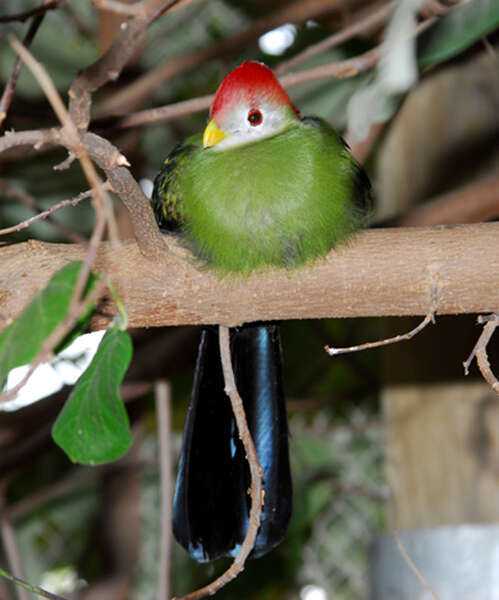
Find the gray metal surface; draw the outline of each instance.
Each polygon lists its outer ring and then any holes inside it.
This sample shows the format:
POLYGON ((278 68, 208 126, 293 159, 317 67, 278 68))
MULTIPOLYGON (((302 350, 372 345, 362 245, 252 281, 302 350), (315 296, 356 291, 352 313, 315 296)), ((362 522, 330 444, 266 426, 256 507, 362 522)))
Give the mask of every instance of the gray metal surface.
POLYGON ((400 532, 398 538, 407 553, 436 594, 435 596, 424 586, 410 567, 397 546, 394 535, 385 536, 377 539, 372 543, 369 554, 370 600, 433 600, 436 596, 440 600, 499 600, 499 524, 491 525, 462 525, 423 530, 400 532))

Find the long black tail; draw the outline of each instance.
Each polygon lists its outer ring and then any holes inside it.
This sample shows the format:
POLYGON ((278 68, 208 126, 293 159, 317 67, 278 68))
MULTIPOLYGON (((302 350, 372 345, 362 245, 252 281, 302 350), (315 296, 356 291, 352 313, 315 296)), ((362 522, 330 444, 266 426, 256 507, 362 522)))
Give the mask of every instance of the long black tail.
MULTIPOLYGON (((186 422, 174 500, 173 527, 175 537, 198 562, 210 561, 222 556, 236 556, 247 530, 250 501, 247 491, 250 485, 250 474, 242 444, 239 439, 229 400, 224 391, 224 383, 219 350, 218 327, 203 328, 198 355, 192 396, 186 422)), ((285 535, 291 514, 292 488, 289 463, 287 418, 282 377, 279 329, 276 324, 259 324, 230 329, 231 352, 236 383, 244 404, 247 419, 263 471, 264 502, 261 523, 252 557, 260 557, 281 542, 285 535)))

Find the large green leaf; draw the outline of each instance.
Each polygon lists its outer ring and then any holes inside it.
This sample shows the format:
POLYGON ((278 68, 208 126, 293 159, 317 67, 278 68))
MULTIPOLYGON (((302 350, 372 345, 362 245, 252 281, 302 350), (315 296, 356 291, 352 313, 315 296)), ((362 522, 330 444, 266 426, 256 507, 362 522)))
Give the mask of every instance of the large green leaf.
MULTIPOLYGON (((82 264, 81 260, 67 265, 54 274, 45 288, 37 292, 21 314, 0 334, 0 390, 3 386, 8 373, 11 369, 31 362, 38 354, 45 339, 52 333, 67 314, 74 288, 82 264)), ((81 316, 74 331, 80 331, 84 328, 92 307, 81 316)), ((87 291, 94 282, 96 277, 92 276, 87 291)), ((75 333, 69 335, 74 338, 75 333)))
POLYGON ((472 0, 468 2, 462 2, 453 8, 432 27, 422 34, 418 41, 418 61, 421 66, 425 66, 438 63, 453 57, 467 48, 482 37, 487 35, 496 29, 499 25, 499 2, 495 0, 472 0))
POLYGON ((119 395, 119 386, 126 372, 132 356, 132 345, 129 335, 115 326, 106 332, 90 365, 79 379, 52 429, 53 439, 66 453, 72 461, 90 465, 95 465, 115 460, 123 455, 128 449, 132 440, 128 417, 119 395))

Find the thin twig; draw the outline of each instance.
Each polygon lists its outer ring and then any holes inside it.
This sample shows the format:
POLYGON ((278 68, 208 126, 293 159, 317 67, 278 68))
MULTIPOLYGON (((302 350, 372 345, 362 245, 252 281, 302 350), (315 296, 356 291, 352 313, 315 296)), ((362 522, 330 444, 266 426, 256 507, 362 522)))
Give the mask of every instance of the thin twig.
POLYGON ((206 586, 184 596, 178 600, 196 600, 205 596, 214 594, 237 576, 244 568, 245 562, 254 546, 260 522, 263 500, 262 471, 246 419, 243 403, 236 386, 232 364, 230 349, 230 340, 229 329, 224 326, 219 326, 219 337, 221 358, 225 384, 225 393, 229 396, 239 435, 244 447, 251 474, 251 485, 249 490, 251 501, 248 529, 241 547, 232 564, 224 573, 211 583, 206 586))
POLYGON ((487 347, 491 338, 499 324, 499 313, 494 313, 486 316, 479 316, 477 320, 480 324, 485 323, 481 334, 468 358, 463 364, 465 375, 468 375, 471 362, 476 357, 477 363, 484 378, 494 391, 499 395, 499 381, 492 371, 488 358, 487 347))
POLYGON ((62 0, 49 0, 48 2, 44 2, 41 6, 24 12, 0 17, 0 23, 12 22, 14 21, 23 22, 30 18, 30 17, 37 16, 44 14, 48 11, 56 9, 62 0))
POLYGON ((430 294, 430 308, 426 316, 420 324, 408 332, 390 338, 348 347, 337 348, 328 346, 323 347, 330 356, 361 351, 368 349, 384 346, 402 341, 409 340, 422 331, 427 325, 435 323, 435 318, 437 302, 438 286, 438 273, 431 275, 432 279, 430 294))
MULTIPOLYGON (((101 10, 112 12, 127 16, 134 16, 139 15, 144 12, 144 7, 147 3, 147 0, 142 0, 142 2, 137 2, 133 4, 127 4, 118 0, 92 0, 94 5, 101 10)), ((180 0, 172 7, 171 12, 189 5, 200 0, 180 0)))
MULTIPOLYGON (((11 227, 0 229, 0 236, 16 232, 28 227, 35 222, 39 220, 46 219, 56 211, 69 206, 75 206, 85 199, 93 196, 93 190, 89 190, 85 191, 70 199, 62 200, 49 208, 11 227)), ((86 242, 85 238, 78 236, 78 242, 86 242)), ((110 188, 109 183, 105 182, 102 187, 110 188)))
POLYGON ((172 477, 171 442, 171 430, 170 387, 166 381, 157 381, 155 388, 157 429, 159 448, 160 483, 161 496, 160 527, 159 539, 160 541, 158 569, 157 600, 167 600, 170 596, 170 572, 171 550, 171 527, 172 511, 171 506, 172 498, 171 481, 172 477))
POLYGON ((49 600, 67 600, 61 596, 55 594, 47 591, 37 586, 33 586, 24 580, 18 577, 12 575, 4 570, 0 568, 0 576, 14 583, 24 589, 36 594, 41 597, 45 598, 49 600))
POLYGON ((97 90, 109 81, 115 81, 128 61, 134 54, 137 47, 141 44, 147 33, 151 24, 180 0, 146 0, 140 3, 141 11, 133 17, 128 18, 122 25, 117 35, 105 53, 94 63, 79 73, 73 82, 68 92, 69 98, 69 111, 72 119, 79 131, 86 131, 90 122, 91 94, 97 90))
POLYGON ((399 538, 398 534, 395 531, 394 536, 395 542, 399 551, 406 563, 416 576, 419 580, 424 588, 431 596, 435 600, 440 600, 439 597, 434 589, 427 581, 417 567, 414 562, 408 554, 405 548, 399 538))
MULTIPOLYGON (((17 56, 10 76, 5 86, 0 102, 0 127, 6 118, 14 93, 18 78, 22 69, 23 62, 20 56, 17 56)), ((23 44, 27 47, 29 47, 37 32, 44 18, 46 11, 36 16, 32 22, 23 40, 23 44)))
POLYGON ((322 53, 349 40, 354 37, 381 25, 385 22, 393 7, 393 2, 389 2, 388 4, 378 7, 371 13, 360 20, 313 45, 309 46, 302 52, 288 60, 279 64, 275 70, 276 74, 281 74, 322 53))
MULTIPOLYGON (((10 567, 15 576, 19 577, 23 576, 22 561, 14 529, 6 509, 5 496, 5 490, 2 490, 1 504, 0 509, 0 528, 3 547, 7 556, 10 567)), ((30 600, 29 595, 23 587, 15 587, 18 600, 30 600)))
POLYGON ((338 348, 332 347, 326 345, 324 348, 329 355, 332 356, 361 351, 368 349, 384 346, 402 341, 409 340, 422 331, 425 327, 431 323, 435 324, 435 319, 434 319, 436 311, 432 306, 424 319, 418 326, 406 333, 373 342, 369 342, 348 347, 342 347, 338 348))
POLYGON ((160 107, 135 112, 119 120, 115 127, 120 127, 125 128, 174 120, 180 117, 206 110, 209 108, 213 100, 213 94, 174 103, 160 107))
MULTIPOLYGON (((150 260, 161 261, 168 254, 168 246, 156 223, 150 204, 140 187, 129 171, 130 164, 122 153, 112 144, 107 140, 93 133, 87 132, 82 135, 82 142, 89 155, 104 172, 108 178, 112 191, 118 195, 129 211, 136 239, 142 254, 150 260)), ((6 132, 0 139, 0 153, 21 146, 29 145, 40 151, 44 146, 62 146, 71 152, 70 144, 62 128, 54 128, 15 132, 6 132)))
MULTIPOLYGON (((18 189, 1 179, 0 180, 0 190, 4 192, 6 196, 18 199, 20 201, 38 214, 41 214, 45 212, 40 206, 37 201, 32 195, 18 189)), ((75 243, 86 243, 87 239, 78 234, 50 216, 50 213, 55 211, 53 207, 47 211, 49 213, 46 217, 36 216, 36 221, 39 218, 46 218, 47 222, 49 223, 63 235, 75 243)), ((0 230, 0 235, 8 233, 4 228, 3 230, 0 230)), ((78 198, 77 196, 74 200, 78 198)))

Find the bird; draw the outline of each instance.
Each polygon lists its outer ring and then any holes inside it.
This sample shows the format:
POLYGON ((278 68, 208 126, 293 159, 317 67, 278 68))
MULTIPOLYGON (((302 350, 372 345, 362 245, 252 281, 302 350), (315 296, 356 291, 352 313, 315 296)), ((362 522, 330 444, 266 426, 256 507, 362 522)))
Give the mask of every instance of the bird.
MULTIPOLYGON (((151 201, 158 226, 190 250, 199 268, 207 268, 221 276, 248 277, 252 272, 273 268, 295 269, 318 260, 364 225, 371 195, 369 179, 338 133, 324 119, 302 116, 271 70, 261 62, 247 60, 235 68, 221 81, 213 100, 206 129, 177 145, 164 161, 154 183, 151 201)), ((202 328, 191 398, 187 414, 173 503, 173 535, 196 561, 205 562, 237 555, 248 528, 250 472, 224 387, 216 325, 202 328)), ((277 546, 285 537, 292 511, 292 486, 289 458, 289 437, 282 369, 282 353, 278 323, 260 322, 230 328, 230 346, 236 384, 243 401, 248 424, 263 472, 264 500, 260 525, 251 558, 259 558, 277 546)))

